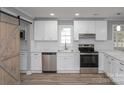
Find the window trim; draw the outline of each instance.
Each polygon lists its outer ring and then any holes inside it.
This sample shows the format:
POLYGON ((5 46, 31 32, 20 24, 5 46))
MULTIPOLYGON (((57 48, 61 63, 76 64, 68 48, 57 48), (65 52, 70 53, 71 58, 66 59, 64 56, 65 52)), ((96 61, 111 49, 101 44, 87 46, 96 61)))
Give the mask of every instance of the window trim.
POLYGON ((73 25, 59 25, 59 44, 60 46, 64 46, 65 44, 65 43, 61 43, 61 32, 62 28, 71 28, 71 43, 66 43, 67 47, 68 46, 72 46, 73 44, 73 25))

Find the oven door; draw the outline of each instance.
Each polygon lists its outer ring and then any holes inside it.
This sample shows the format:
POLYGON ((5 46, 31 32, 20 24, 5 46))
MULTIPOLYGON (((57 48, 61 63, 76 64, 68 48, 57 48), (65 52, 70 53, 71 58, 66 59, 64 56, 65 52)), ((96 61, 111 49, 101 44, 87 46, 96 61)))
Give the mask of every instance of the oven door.
POLYGON ((98 53, 80 53, 80 67, 98 67, 98 53))

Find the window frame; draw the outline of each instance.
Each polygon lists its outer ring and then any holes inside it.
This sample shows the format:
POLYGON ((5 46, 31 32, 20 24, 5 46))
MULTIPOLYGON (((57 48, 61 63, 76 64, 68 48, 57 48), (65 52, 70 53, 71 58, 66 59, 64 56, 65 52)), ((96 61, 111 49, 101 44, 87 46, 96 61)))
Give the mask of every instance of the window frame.
MULTIPOLYGON (((117 32, 116 35, 115 35, 115 32, 114 27, 117 26, 118 24, 114 24, 112 26, 113 38, 113 45, 114 49, 124 51, 124 46, 120 45, 123 47, 119 47, 118 40, 117 40, 118 36, 117 32), (117 46, 116 44, 116 48, 115 46, 115 39, 116 41, 117 46), (115 37, 115 36, 117 37, 116 40, 115 37)), ((119 24, 120 25, 120 26, 124 26, 124 24, 119 24)), ((121 43, 123 43, 122 41, 121 43)))
MULTIPOLYGON (((59 25, 59 43, 62 47, 63 45, 64 47, 65 43, 61 43, 61 33, 63 28, 71 28, 71 35, 69 35, 71 40, 71 43, 66 43, 67 46, 72 46, 73 44, 73 26, 71 25, 59 25)), ((67 34, 67 36, 68 36, 68 35, 67 34)))

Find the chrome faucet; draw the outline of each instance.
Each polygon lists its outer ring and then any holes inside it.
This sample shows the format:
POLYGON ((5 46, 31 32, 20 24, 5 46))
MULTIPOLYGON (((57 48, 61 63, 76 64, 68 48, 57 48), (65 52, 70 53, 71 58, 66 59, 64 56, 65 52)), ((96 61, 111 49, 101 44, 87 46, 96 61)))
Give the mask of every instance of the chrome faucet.
POLYGON ((65 41, 65 49, 63 50, 68 50, 66 42, 66 39, 65 41))

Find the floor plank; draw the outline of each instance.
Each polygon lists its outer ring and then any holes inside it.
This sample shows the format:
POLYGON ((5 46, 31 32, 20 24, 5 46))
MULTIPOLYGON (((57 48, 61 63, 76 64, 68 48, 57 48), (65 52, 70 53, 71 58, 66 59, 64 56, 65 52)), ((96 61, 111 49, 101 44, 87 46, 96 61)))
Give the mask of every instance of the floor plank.
POLYGON ((109 78, 104 75, 106 74, 52 74, 48 73, 46 74, 35 74, 29 75, 21 74, 21 85, 112 85, 114 84, 109 78))

